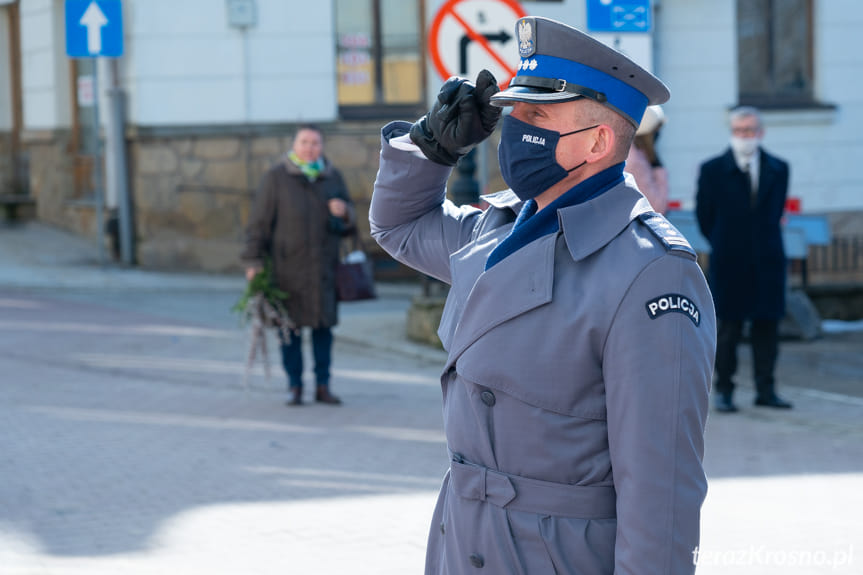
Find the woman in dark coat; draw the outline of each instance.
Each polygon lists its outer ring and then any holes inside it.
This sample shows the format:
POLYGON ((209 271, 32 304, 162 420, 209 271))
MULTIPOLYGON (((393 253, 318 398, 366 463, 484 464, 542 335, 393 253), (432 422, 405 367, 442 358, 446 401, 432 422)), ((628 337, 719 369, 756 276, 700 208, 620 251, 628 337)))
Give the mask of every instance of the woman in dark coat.
MULTIPOLYGON (((245 247, 241 256, 246 265, 246 277, 250 280, 262 268, 265 259, 270 258, 275 285, 288 294, 286 305, 289 316, 298 328, 310 327, 315 361, 316 401, 334 405, 341 401, 329 391, 331 354, 333 338, 331 328, 338 323, 335 278, 341 236, 353 229, 355 218, 353 206, 341 175, 323 156, 322 134, 319 128, 309 125, 300 128, 294 139, 292 150, 281 163, 268 171, 263 178, 250 216, 245 247)), ((283 364, 288 377, 290 397, 288 405, 302 405, 302 378, 303 366, 300 330, 281 341, 283 364)))

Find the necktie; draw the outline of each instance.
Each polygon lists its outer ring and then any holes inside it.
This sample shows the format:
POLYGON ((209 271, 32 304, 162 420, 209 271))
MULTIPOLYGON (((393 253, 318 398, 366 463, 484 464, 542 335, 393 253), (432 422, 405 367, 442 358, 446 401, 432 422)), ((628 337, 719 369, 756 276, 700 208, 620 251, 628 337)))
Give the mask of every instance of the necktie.
POLYGON ((748 163, 744 166, 744 170, 743 170, 749 184, 751 206, 754 207, 756 203, 757 199, 757 188, 756 188, 751 168, 751 164, 748 163))

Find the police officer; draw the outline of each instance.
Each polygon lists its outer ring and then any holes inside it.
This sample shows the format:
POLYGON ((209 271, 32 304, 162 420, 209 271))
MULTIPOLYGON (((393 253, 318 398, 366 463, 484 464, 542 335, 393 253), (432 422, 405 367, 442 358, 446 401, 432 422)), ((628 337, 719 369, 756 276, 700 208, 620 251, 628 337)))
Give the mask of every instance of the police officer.
POLYGON ((445 83, 429 113, 415 123, 393 122, 382 129, 381 163, 369 212, 373 237, 396 259, 452 285, 438 333, 449 355, 442 378, 444 424, 451 461, 433 517, 426 562, 427 574, 493 573, 692 574, 706 480, 702 469, 703 439, 715 345, 715 319, 710 292, 689 245, 623 174, 624 161, 645 107, 668 100, 668 88, 629 59, 568 25, 530 16, 515 23, 519 49, 518 74, 502 93, 486 70, 474 82, 454 77, 445 83), (445 184, 455 162, 494 130, 503 106, 513 106, 502 122, 498 161, 508 190, 484 197, 490 208, 457 207, 445 198, 445 184))

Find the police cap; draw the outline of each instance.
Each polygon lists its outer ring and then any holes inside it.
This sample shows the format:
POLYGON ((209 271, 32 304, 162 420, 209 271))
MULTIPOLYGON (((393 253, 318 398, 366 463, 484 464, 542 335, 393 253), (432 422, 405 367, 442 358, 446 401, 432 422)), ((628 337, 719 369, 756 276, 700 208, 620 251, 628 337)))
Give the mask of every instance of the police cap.
POLYGON ((577 29, 550 19, 539 17, 527 17, 517 20, 515 29, 520 57, 517 73, 506 89, 492 96, 492 104, 505 107, 516 102, 541 103, 557 103, 571 101, 582 97, 589 98, 618 112, 637 127, 647 106, 666 102, 670 96, 668 88, 657 78, 624 55, 577 29))

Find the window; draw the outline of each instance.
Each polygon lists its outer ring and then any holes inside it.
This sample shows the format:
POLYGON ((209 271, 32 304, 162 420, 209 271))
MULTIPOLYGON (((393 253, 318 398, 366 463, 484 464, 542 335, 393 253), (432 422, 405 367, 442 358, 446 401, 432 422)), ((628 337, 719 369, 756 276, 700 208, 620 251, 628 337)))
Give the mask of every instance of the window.
POLYGON ((738 85, 739 93, 739 103, 767 108, 809 106, 813 104, 812 11, 812 0, 737 0, 738 85))
POLYGON ((338 100, 342 117, 370 117, 420 111, 424 105, 424 64, 421 57, 423 0, 336 0, 338 100))

